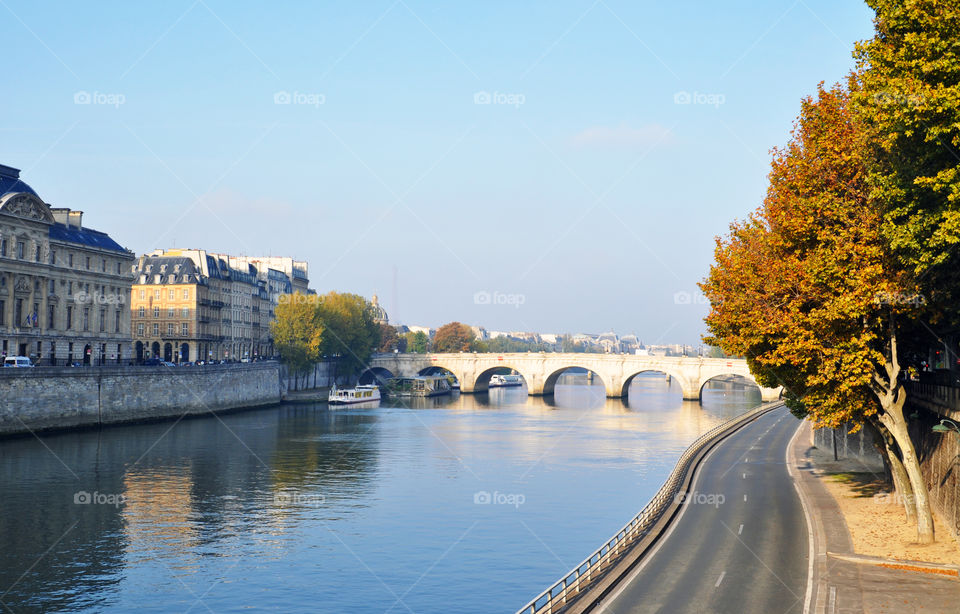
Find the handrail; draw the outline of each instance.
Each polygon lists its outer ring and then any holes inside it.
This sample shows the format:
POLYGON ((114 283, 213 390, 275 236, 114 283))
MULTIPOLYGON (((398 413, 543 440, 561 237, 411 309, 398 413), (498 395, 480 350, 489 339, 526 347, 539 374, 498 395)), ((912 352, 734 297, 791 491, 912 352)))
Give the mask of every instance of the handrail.
POLYGON ((647 505, 625 525, 599 548, 556 582, 520 609, 516 614, 554 614, 564 607, 571 595, 579 594, 592 582, 601 569, 624 552, 638 539, 646 535, 651 526, 660 518, 675 496, 686 475, 692 459, 718 436, 782 404, 778 401, 761 405, 711 429, 696 439, 681 455, 669 477, 647 505))

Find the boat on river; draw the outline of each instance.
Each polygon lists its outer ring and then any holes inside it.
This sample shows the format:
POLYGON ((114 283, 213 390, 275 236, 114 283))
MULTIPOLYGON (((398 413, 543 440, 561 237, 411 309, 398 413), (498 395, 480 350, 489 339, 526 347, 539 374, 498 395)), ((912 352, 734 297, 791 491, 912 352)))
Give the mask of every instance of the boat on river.
POLYGON ((449 380, 446 376, 425 375, 412 377, 396 377, 387 381, 387 394, 391 396, 408 397, 427 397, 451 394, 453 390, 449 380))
POLYGON ((495 374, 490 377, 489 386, 490 388, 503 387, 517 387, 522 386, 524 382, 522 377, 519 375, 505 375, 495 374))
POLYGON ((332 406, 367 404, 372 406, 379 403, 381 396, 379 388, 375 385, 359 385, 354 388, 337 388, 335 384, 330 390, 328 397, 328 404, 332 406))

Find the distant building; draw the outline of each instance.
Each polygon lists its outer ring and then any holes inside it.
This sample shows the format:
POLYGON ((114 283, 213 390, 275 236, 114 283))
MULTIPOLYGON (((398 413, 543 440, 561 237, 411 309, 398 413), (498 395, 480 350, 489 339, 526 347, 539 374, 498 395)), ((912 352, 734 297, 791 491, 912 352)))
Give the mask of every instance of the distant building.
POLYGON ((4 355, 26 355, 38 364, 68 364, 76 362, 87 364, 123 363, 131 358, 129 302, 131 282, 130 266, 136 257, 106 234, 83 226, 83 213, 65 208, 50 208, 29 185, 19 179, 19 169, 0 165, 0 351, 4 355))
POLYGON ((384 324, 389 324, 389 317, 386 311, 379 303, 378 295, 374 294, 371 300, 371 306, 374 319, 377 323, 384 324))

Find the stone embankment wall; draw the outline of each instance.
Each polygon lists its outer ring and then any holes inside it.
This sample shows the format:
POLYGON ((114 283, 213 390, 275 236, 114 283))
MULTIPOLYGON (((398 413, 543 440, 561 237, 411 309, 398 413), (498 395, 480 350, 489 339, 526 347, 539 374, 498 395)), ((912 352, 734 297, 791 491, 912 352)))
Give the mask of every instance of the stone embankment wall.
POLYGON ((868 428, 862 428, 854 434, 849 433, 853 425, 848 423, 837 429, 825 428, 813 429, 813 445, 828 453, 835 453, 837 459, 853 459, 861 462, 865 471, 871 471, 883 466, 883 458, 874 446, 873 441, 874 433, 868 428))
POLYGON ((282 372, 283 386, 282 393, 285 394, 290 391, 295 391, 310 390, 324 388, 328 388, 333 385, 334 367, 334 362, 323 362, 316 364, 309 372, 294 375, 290 374, 286 366, 282 366, 282 372))
POLYGON ((0 369, 0 435, 55 429, 167 418, 275 404, 281 401, 281 364, 273 362, 182 367, 113 367, 0 369))

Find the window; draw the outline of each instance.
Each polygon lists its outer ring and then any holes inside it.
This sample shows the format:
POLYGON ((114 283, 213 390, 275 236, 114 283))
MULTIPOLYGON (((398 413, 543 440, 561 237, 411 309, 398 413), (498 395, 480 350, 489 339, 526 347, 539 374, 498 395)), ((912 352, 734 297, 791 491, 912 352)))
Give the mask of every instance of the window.
POLYGON ((6 307, 5 302, 4 300, 0 300, 0 326, 4 326, 5 324, 5 311, 6 307))
POLYGON ((69 282, 68 283, 68 295, 72 296, 73 294, 73 282, 71 281, 69 282))
POLYGON ((186 322, 181 325, 181 334, 184 336, 188 336, 189 332, 189 326, 186 322))
POLYGON ((167 311, 167 317, 169 318, 173 318, 175 313, 175 309, 171 307, 169 307, 167 311))
POLYGON ((99 315, 99 332, 105 332, 106 328, 106 310, 101 308, 99 315))
POLYGON ((160 316, 160 310, 159 306, 155 306, 153 309, 153 317, 155 318, 159 318, 160 316))
POLYGON ((107 264, 106 259, 102 259, 101 264, 101 272, 106 272, 107 268, 107 264))
POLYGON ((139 323, 137 326, 137 335, 141 337, 143 337, 145 332, 144 329, 145 328, 143 323, 139 323))
POLYGON ((188 300, 190 297, 190 293, 189 289, 184 289, 183 292, 183 299, 188 300))
POLYGON ((55 328, 55 306, 51 304, 48 305, 47 322, 47 327, 51 329, 55 328))
POLYGON ((168 298, 171 300, 175 300, 176 295, 176 291, 172 289, 168 291, 168 298))
MULTIPOLYGON (((65 329, 68 330, 72 329, 73 306, 67 306, 66 317, 66 325, 65 329)), ((71 349, 71 357, 72 355, 72 347, 71 349)))
POLYGON ((35 247, 35 262, 40 262, 41 260, 41 247, 38 243, 35 247))
POLYGON ((16 246, 16 255, 17 259, 24 259, 25 245, 23 241, 17 241, 16 246))
POLYGON ((189 316, 189 309, 185 307, 182 310, 182 317, 184 318, 188 318, 189 316))
POLYGON ((116 275, 120 275, 121 273, 121 262, 118 261, 116 264, 116 275))
POLYGON ((0 238, 0 256, 5 257, 7 256, 7 240, 6 238, 2 238, 1 240, 0 238))
POLYGON ((14 326, 21 326, 23 323, 23 299, 16 299, 14 306, 15 309, 14 314, 14 326))
POLYGON ((146 299, 145 298, 145 291, 144 289, 140 289, 139 292, 139 298, 142 300, 146 299))
POLYGON ((74 265, 74 256, 72 253, 68 254, 68 266, 72 268, 74 265))
POLYGON ((90 270, 91 266, 91 258, 88 256, 86 256, 85 259, 85 268, 88 270, 90 270))
POLYGON ((156 300, 160 300, 161 296, 161 290, 157 289, 154 293, 154 296, 156 300))
POLYGON ((173 335, 174 333, 174 324, 170 323, 168 323, 167 328, 167 334, 169 335, 173 335))
POLYGON ((120 332, 121 324, 121 314, 120 310, 116 310, 115 313, 115 330, 114 332, 118 333, 120 332))
POLYGON ((142 317, 141 318, 145 317, 145 308, 144 306, 140 306, 138 309, 138 317, 142 317))
POLYGON ((49 264, 54 265, 56 265, 56 250, 51 249, 49 261, 49 264))
POLYGON ((48 289, 48 293, 51 295, 55 294, 55 280, 51 279, 50 281, 49 279, 48 289))
POLYGON ((89 308, 85 307, 82 314, 82 331, 89 331, 89 308))

